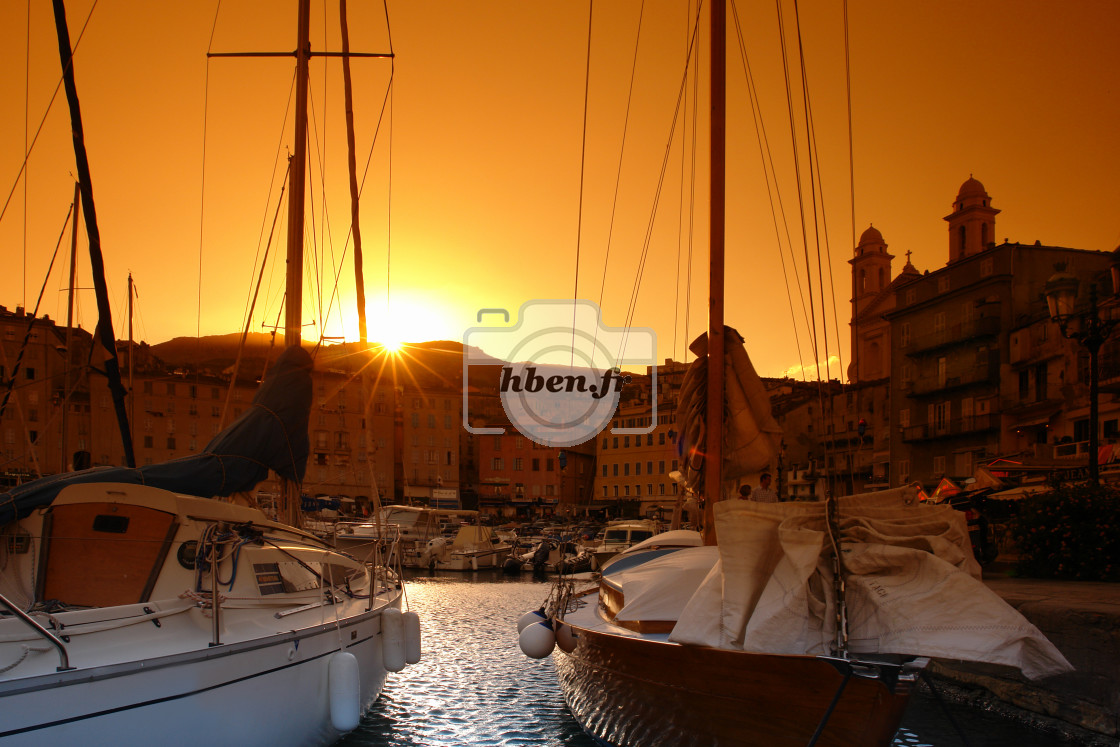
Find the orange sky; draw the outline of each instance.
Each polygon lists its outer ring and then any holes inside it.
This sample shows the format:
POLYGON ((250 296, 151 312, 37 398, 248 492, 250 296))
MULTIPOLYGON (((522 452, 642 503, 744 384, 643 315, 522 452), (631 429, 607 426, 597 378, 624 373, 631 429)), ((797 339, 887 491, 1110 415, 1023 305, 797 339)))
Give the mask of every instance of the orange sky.
MULTIPOLYGON (((689 13, 682 2, 647 1, 624 151, 621 144, 640 2, 598 2, 593 9, 582 219, 579 208, 588 10, 582 3, 403 0, 388 4, 395 74, 387 117, 362 198, 371 337, 461 338, 480 308, 517 308, 534 298, 572 298, 579 256, 578 295, 602 302, 606 324, 624 325, 668 139, 684 61, 689 13), (386 215, 391 217, 391 262, 386 261, 386 215), (387 263, 391 301, 386 314, 387 263)), ((849 1, 856 236, 874 222, 902 267, 907 249, 919 270, 940 268, 947 260, 946 216, 959 185, 971 174, 983 182, 998 209, 996 238, 1108 251, 1120 244, 1119 48, 1114 41, 1120 9, 1114 2, 895 2, 849 1)), ((137 336, 154 343, 176 336, 236 331, 250 297, 257 254, 275 210, 279 170, 292 136, 284 121, 293 67, 291 59, 206 59, 206 51, 290 51, 295 44, 294 2, 224 1, 211 39, 216 4, 99 0, 77 52, 75 65, 117 336, 123 338, 127 273, 138 283, 137 336)), ((64 94, 47 109, 60 74, 50 3, 13 0, 0 5, 0 39, 6 52, 0 83, 0 200, 15 187, 0 226, 0 304, 33 306, 72 197, 74 166, 64 94), (29 161, 26 182, 17 179, 22 155, 41 121, 45 122, 29 161)), ((760 374, 775 375, 812 360, 799 299, 795 325, 787 292, 797 281, 785 275, 739 57, 729 61, 728 323, 740 330, 760 374)), ((840 341, 830 335, 828 351, 848 361, 849 265, 853 240, 841 3, 801 3, 801 22, 828 229, 825 282, 834 284, 840 341)), ((691 155, 691 88, 687 115, 672 144, 632 323, 658 332, 660 358, 687 359, 683 347, 706 323, 706 220, 701 209, 694 220, 692 304, 686 335, 684 315, 687 215, 682 217, 682 142, 691 155)), ((311 187, 315 251, 304 316, 311 323, 340 271, 341 287, 323 329, 355 338, 340 64, 312 63, 313 149, 325 159, 327 213, 318 175, 311 187)), ((795 265, 806 286, 775 5, 769 1, 737 4, 795 250, 792 259, 781 229, 786 271, 795 265)), ((359 163, 366 162, 390 72, 386 61, 355 60, 359 163)), ((389 45, 381 6, 350 0, 351 49, 384 52, 389 45)), ((282 219, 252 330, 277 319, 282 291, 282 219)), ((312 47, 337 50, 337 4, 313 2, 312 47)), ((65 320, 66 263, 60 260, 47 286, 41 312, 65 320)), ((90 0, 70 0, 67 12, 73 42, 90 12, 90 0)), ((92 330, 96 308, 91 290, 79 293, 79 323, 92 330)), ((803 180, 807 178, 802 109, 796 113, 803 180)), ((696 201, 704 205, 706 170, 700 166, 696 201)), ((80 255, 80 287, 89 288, 87 256, 80 255)), ((784 24, 791 41, 794 24, 790 2, 784 24)))

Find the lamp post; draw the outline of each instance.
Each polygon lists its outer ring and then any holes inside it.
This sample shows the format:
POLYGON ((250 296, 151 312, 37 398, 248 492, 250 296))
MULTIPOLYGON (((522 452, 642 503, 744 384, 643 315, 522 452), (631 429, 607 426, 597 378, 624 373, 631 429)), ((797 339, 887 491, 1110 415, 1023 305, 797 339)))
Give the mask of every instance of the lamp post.
MULTIPOLYGON (((1120 319, 1112 318, 1111 313, 1116 309, 1115 305, 1108 305, 1104 318, 1098 305, 1096 284, 1090 285, 1087 309, 1075 311, 1079 279, 1065 272, 1058 272, 1046 281, 1045 292, 1051 320, 1057 323, 1063 336, 1074 340, 1089 352, 1090 383, 1089 396, 1090 405, 1089 426, 1089 469, 1090 479, 1094 485, 1099 484, 1099 433, 1098 390, 1099 383, 1098 352, 1120 319)), ((1114 288, 1120 278, 1120 264, 1114 263, 1112 268, 1114 288)))

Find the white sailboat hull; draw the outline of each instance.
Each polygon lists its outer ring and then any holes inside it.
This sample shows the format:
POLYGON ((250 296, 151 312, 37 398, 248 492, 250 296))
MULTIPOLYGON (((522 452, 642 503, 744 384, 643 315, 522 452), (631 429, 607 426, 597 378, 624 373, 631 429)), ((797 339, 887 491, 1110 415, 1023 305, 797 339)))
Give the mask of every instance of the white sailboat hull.
MULTIPOLYGON (((400 604, 399 590, 370 611, 341 616, 336 624, 332 610, 312 610, 275 621, 277 629, 287 623, 289 631, 253 632, 261 623, 230 609, 227 644, 209 647, 209 620, 196 607, 161 619, 159 628, 149 620, 86 636, 75 635, 67 645, 72 671, 56 672, 59 658, 54 649, 29 655, 20 668, 37 667, 42 673, 0 682, 0 700, 4 711, 0 735, 5 745, 82 744, 329 744, 343 734, 331 724, 331 699, 348 695, 330 690, 330 662, 341 650, 354 655, 358 661, 360 710, 368 708, 383 688, 387 675, 382 656, 381 610, 400 604), (179 653, 153 655, 169 649, 182 649, 179 653)), ((25 637, 26 628, 17 619, 0 623, 0 635, 25 637)), ((6 659, 17 647, 4 645, 6 659)))

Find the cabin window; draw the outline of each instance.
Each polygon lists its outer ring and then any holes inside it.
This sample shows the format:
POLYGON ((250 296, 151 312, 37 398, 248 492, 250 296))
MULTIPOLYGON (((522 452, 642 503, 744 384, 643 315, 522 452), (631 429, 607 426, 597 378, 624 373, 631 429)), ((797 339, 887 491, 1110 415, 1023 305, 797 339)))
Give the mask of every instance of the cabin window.
POLYGON ((92 530, 99 532, 122 534, 126 533, 129 525, 129 517, 125 516, 101 514, 94 517, 92 530))

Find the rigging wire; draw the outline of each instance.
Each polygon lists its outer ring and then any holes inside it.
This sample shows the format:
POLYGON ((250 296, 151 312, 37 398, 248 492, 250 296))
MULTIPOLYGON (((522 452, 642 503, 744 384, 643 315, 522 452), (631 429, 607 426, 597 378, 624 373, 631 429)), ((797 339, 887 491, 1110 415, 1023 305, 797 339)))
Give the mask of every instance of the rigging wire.
POLYGON ((797 268, 787 218, 778 183, 777 174, 761 108, 761 98, 758 93, 746 48, 736 2, 732 0, 731 5, 749 97, 752 107, 752 115, 756 121, 756 132, 771 209, 771 213, 786 290, 800 370, 804 372, 805 368, 793 297, 790 291, 789 282, 791 275, 796 285, 801 302, 802 312, 807 324, 809 320, 805 307, 805 294, 797 268), (785 253, 782 248, 782 227, 785 231, 786 244, 789 248, 791 269, 787 267, 785 253), (781 218, 779 227, 779 213, 781 218))
POLYGON ((573 366, 575 361, 577 303, 579 299, 578 290, 580 255, 581 246, 585 179, 587 148, 587 125, 590 76, 591 47, 593 20, 593 0, 589 0, 588 9, 587 37, 583 110, 583 119, 581 137, 581 148, 579 190, 577 205, 577 215, 575 265, 573 289, 573 308, 571 357, 570 362, 573 366))
POLYGON ((791 148, 794 164, 794 170, 801 230, 801 239, 809 291, 808 295, 809 307, 808 323, 813 361, 816 368, 818 381, 820 380, 819 363, 819 345, 815 321, 816 315, 812 291, 811 264, 808 252, 808 240, 805 222, 805 213, 804 194, 801 177, 800 154, 797 145, 797 132, 790 75, 790 63, 785 30, 784 16, 781 6, 781 0, 776 0, 778 25, 787 103, 787 109, 791 140, 791 148))
MULTIPOLYGON (((644 14, 645 0, 643 0, 639 9, 639 17, 635 37, 630 78, 623 124, 619 159, 616 170, 615 186, 613 195, 602 274, 602 280, 598 302, 601 309, 605 293, 605 287, 620 187, 623 161, 626 149, 626 145, 629 126, 629 119, 632 103, 642 25, 644 14)), ((584 137, 586 141, 586 100, 585 103, 585 130, 584 137)))
MULTIPOLYGON (((691 145, 690 190, 688 210, 689 217, 687 266, 686 275, 684 335, 682 342, 683 347, 681 357, 682 361, 687 357, 690 333, 691 296, 692 284, 693 254, 695 242, 696 196, 698 162, 697 155, 699 139, 699 55, 692 55, 693 77, 693 112, 691 145)), ((696 17, 698 23, 699 15, 699 6, 696 17)))
MULTIPOLYGON (((697 19, 676 100, 672 121, 663 156, 645 235, 632 289, 618 355, 620 360, 629 338, 629 330, 636 312, 639 290, 652 241, 653 229, 668 167, 674 137, 681 120, 680 113, 687 86, 689 61, 697 45, 699 36, 699 19, 697 19)), ((702 6, 698 6, 697 14, 702 6)))
MULTIPOLYGON (((25 176, 28 161, 42 131, 52 107, 64 82, 64 75, 60 75, 58 82, 41 118, 30 146, 25 149, 25 154, 2 208, 0 208, 0 221, 2 221, 16 189, 20 183, 21 178, 25 176)), ((70 64, 72 65, 82 39, 94 12, 97 6, 97 0, 94 0, 93 4, 72 47, 70 58, 70 64)))

